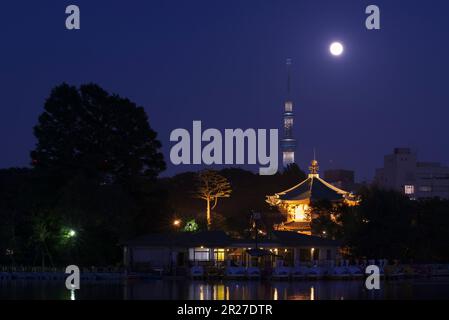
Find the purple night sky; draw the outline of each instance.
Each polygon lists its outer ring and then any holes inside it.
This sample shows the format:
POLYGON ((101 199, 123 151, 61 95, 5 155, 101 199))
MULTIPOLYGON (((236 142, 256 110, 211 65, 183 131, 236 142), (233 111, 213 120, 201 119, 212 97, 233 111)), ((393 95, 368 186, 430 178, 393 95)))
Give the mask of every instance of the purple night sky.
POLYGON ((285 58, 292 58, 292 95, 296 117, 294 134, 298 142, 297 159, 301 168, 306 168, 315 148, 322 169, 335 168, 354 169, 358 180, 372 178, 375 168, 382 165, 383 156, 397 146, 410 147, 418 152, 418 159, 449 163, 448 121, 449 117, 449 2, 442 1, 279 0, 213 0, 175 1, 171 0, 89 1, 18 1, 3 3, 0 10, 0 35, 1 43, 0 66, 0 168, 28 166, 29 154, 35 143, 32 131, 51 88, 64 81, 76 85, 93 81, 108 90, 130 98, 147 110, 151 126, 159 133, 168 165, 167 174, 193 169, 189 167, 175 167, 169 163, 170 133, 175 128, 191 128, 193 120, 202 120, 203 127, 226 128, 280 128, 286 91, 285 58), (81 10, 81 31, 65 30, 65 7, 70 4, 78 4, 81 10), (365 7, 374 3, 381 8, 381 31, 368 31, 365 27, 365 7), (336 58, 329 55, 328 46, 335 39, 344 43, 346 51, 342 57, 336 58))

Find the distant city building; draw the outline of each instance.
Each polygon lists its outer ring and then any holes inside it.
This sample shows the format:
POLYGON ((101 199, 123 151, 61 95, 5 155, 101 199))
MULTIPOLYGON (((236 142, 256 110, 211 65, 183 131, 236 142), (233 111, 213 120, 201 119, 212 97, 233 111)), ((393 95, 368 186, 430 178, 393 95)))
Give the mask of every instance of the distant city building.
POLYGON ((333 170, 328 170, 324 171, 324 180, 325 180, 331 184, 341 189, 353 191, 355 186, 354 171, 350 170, 336 169, 331 169, 333 170))
POLYGON ((290 164, 295 163, 295 155, 296 141, 293 137, 293 124, 294 120, 293 109, 293 103, 290 97, 290 73, 291 59, 287 59, 287 68, 288 72, 287 91, 288 91, 287 100, 284 106, 283 124, 284 130, 283 138, 281 141, 282 154, 283 162, 283 166, 286 167, 290 164))
POLYGON ((395 148, 393 154, 384 156, 384 167, 376 170, 374 181, 379 187, 386 189, 391 189, 399 191, 412 198, 429 198, 436 197, 449 199, 449 167, 443 166, 439 163, 435 162, 418 162, 416 154, 408 148, 395 148))

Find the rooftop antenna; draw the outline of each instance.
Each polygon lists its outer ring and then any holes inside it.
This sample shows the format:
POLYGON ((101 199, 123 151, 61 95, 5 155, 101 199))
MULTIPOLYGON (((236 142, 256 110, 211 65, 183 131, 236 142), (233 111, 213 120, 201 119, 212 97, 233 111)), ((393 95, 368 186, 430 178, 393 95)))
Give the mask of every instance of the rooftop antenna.
POLYGON ((291 85, 291 70, 292 60, 291 58, 287 58, 286 60, 287 72, 287 97, 290 101, 291 85))

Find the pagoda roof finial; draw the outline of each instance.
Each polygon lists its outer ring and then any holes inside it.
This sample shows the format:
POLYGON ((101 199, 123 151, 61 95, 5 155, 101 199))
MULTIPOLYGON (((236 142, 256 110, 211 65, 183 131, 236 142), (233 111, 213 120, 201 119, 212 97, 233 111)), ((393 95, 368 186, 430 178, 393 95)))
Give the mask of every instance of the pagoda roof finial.
POLYGON ((313 151, 313 160, 311 162, 311 166, 309 168, 311 176, 312 175, 318 175, 319 168, 318 161, 316 159, 316 150, 314 146, 313 151))
POLYGON ((317 175, 319 170, 319 168, 318 161, 315 159, 311 161, 311 166, 309 167, 310 173, 310 174, 315 175, 317 175))

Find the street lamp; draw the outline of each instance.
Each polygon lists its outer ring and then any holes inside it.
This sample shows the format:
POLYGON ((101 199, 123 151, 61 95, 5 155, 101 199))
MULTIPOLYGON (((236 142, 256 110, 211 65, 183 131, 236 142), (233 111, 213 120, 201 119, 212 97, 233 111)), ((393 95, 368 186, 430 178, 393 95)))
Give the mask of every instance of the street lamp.
POLYGON ((64 228, 62 232, 63 232, 63 237, 67 239, 71 239, 76 237, 77 236, 77 232, 73 229, 69 228, 64 228))
POLYGON ((173 222, 173 224, 175 227, 179 227, 181 224, 181 220, 177 219, 176 218, 173 222))
MULTIPOLYGON (((175 235, 174 233, 170 235, 170 244, 169 257, 170 273, 174 275, 176 275, 176 268, 174 268, 173 263, 173 248, 175 239, 175 235)), ((176 230, 178 230, 181 225, 181 221, 182 222, 180 219, 176 219, 173 221, 173 225, 176 230)))

